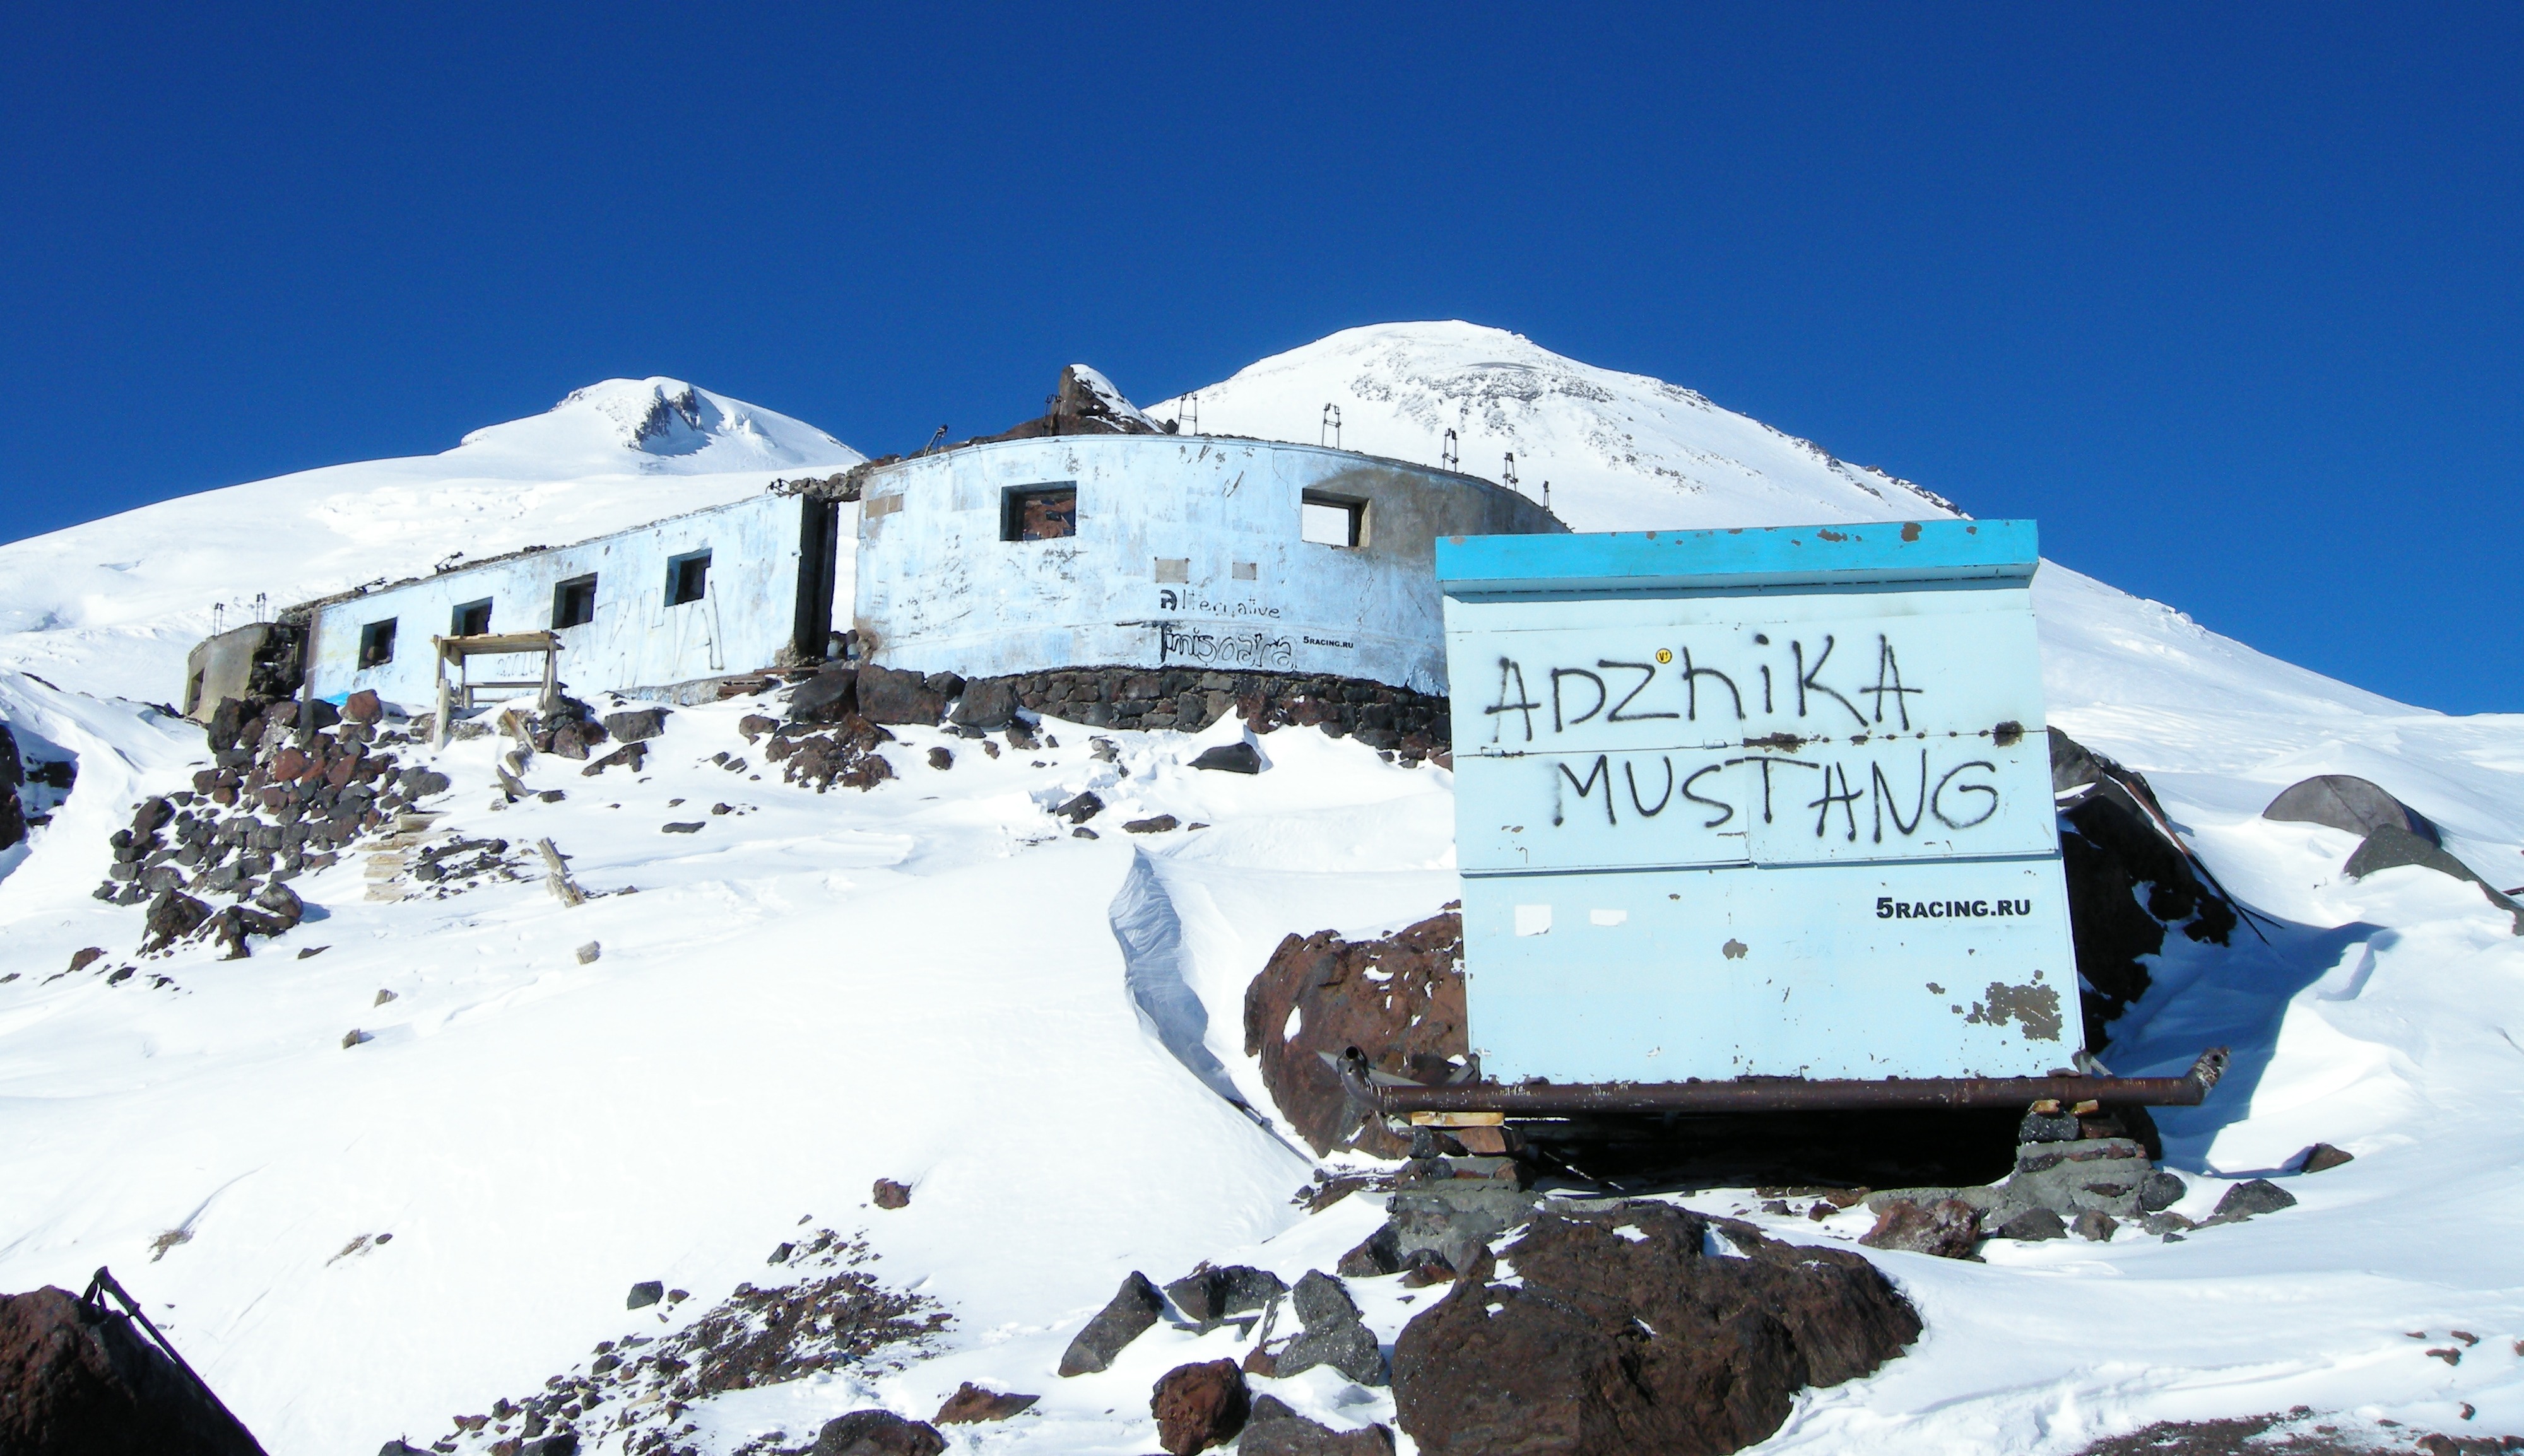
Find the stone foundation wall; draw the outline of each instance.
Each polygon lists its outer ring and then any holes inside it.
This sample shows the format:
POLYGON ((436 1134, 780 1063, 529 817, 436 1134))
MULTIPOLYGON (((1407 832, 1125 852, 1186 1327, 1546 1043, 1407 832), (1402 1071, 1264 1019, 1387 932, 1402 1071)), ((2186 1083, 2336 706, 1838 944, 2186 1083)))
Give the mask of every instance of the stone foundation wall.
POLYGON ((1028 710, 1098 727, 1198 731, 1234 712, 1260 733, 1286 726, 1320 727, 1334 736, 1348 736, 1409 761, 1450 757, 1450 719, 1448 699, 1366 681, 1324 675, 1102 667, 1066 669, 974 681, 963 686, 965 700, 1001 685, 1028 710))

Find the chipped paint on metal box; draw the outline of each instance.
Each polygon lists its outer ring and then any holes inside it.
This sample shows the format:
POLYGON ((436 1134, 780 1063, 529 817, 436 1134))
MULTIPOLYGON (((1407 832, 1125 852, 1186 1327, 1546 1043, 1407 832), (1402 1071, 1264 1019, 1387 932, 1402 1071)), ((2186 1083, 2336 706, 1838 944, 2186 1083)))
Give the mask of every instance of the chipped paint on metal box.
POLYGON ((1446 621, 1472 1036, 1488 1077, 1581 1082, 2038 1075, 2069 1066, 2081 1043, 2074 964, 2052 801, 2030 581, 2038 562, 2032 522, 1937 521, 1759 530, 1440 540, 1436 556, 1446 621))

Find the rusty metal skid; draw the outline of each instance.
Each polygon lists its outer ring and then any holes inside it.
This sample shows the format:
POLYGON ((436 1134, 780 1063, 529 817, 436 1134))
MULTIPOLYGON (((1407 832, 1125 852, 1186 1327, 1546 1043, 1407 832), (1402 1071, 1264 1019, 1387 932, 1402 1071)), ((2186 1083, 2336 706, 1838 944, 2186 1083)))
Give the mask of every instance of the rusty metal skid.
POLYGON ((1339 1066, 1344 1089, 1353 1102, 1383 1117, 1421 1113, 1485 1113, 1518 1118, 1552 1118, 1585 1114, 1882 1110, 1914 1108, 2018 1109, 2047 1099, 2105 1105, 2198 1106, 2222 1076, 2228 1061, 2227 1047, 2204 1050, 2188 1073, 2179 1077, 2055 1076, 2023 1078, 1927 1078, 1869 1081, 1753 1078, 1719 1082, 1577 1084, 1469 1082, 1427 1087, 1373 1074, 1363 1054, 1353 1047, 1339 1066))

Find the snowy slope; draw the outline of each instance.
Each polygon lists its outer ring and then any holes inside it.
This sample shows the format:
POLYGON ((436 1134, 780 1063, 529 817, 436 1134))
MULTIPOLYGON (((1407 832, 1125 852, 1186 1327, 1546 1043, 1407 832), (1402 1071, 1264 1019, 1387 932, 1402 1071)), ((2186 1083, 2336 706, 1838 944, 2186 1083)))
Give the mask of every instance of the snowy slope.
MULTIPOLYGON (((110 1263, 278 1456, 421 1441, 587 1359, 595 1342, 691 1317, 622 1308, 629 1284, 655 1278, 716 1301, 808 1221, 869 1236, 879 1277, 940 1300, 956 1318, 935 1357, 744 1392, 694 1409, 711 1453, 874 1402, 923 1418, 962 1380, 1046 1395, 1037 1413, 953 1433, 957 1452, 1146 1451, 1148 1383, 1175 1363, 1239 1353, 1231 1333, 1150 1332, 1105 1375, 1057 1379, 1059 1350, 1129 1269, 1171 1280, 1201 1260, 1328 1269, 1378 1218, 1361 1198, 1310 1217, 1286 1201, 1311 1161, 1215 1093, 1180 1055, 1186 1032, 1249 1101, 1260 1093, 1237 1025, 1241 990, 1283 933, 1408 924, 1453 897, 1450 776, 1300 731, 1266 736, 1260 777, 1192 772, 1189 759, 1238 732, 1117 734, 1110 763, 1071 725, 1039 753, 906 729, 878 791, 810 796, 746 764, 745 701, 676 712, 638 782, 539 756, 525 779, 565 799, 492 807, 490 740, 452 745, 443 832, 558 843, 597 900, 566 910, 530 881, 439 900, 368 903, 355 863, 299 882, 321 914, 238 963, 193 947, 111 985, 140 940, 138 914, 88 899, 127 803, 207 761, 199 733, 100 693, 177 629, 108 591, 58 629, 21 616, 0 662, 33 662, 68 693, 0 667, 0 713, 80 755, 79 790, 0 891, 1 1289, 69 1284, 110 1263), (1091 843, 1046 810, 1087 788, 1109 801, 1091 843), (1162 812, 1212 828, 1138 838, 1117 822, 1162 812), (908 1209, 868 1207, 875 1177, 912 1184, 908 1209), (113 952, 81 975, 57 975, 82 946, 113 952)), ((2289 666, 2095 581, 2047 565, 2036 585, 2054 720, 2147 772, 2222 880, 2269 918, 2228 951, 2175 945, 2115 1037, 2117 1071, 2174 1070, 2211 1040, 2237 1047, 2237 1067, 2207 1107, 2162 1119, 2193 1213, 2319 1138, 2358 1154, 2347 1168, 2288 1182, 2301 1207, 2170 1244, 2141 1238, 1994 1246, 1985 1265, 1881 1255, 1929 1321, 1923 1342, 1872 1380, 1802 1399, 1774 1450, 2057 1454, 2149 1421, 2313 1407, 2357 1428, 2524 1433, 2524 944, 2473 890, 2419 869, 2345 881, 2348 836, 2256 817, 2278 787, 2330 770, 2375 777, 2449 828, 2451 847, 2501 883, 2524 883, 2524 719, 2428 714, 2289 666), (2458 1328, 2481 1338, 2457 1364, 2427 1356, 2458 1328)), ((1935 514, 1936 503, 1664 385, 1559 362, 1510 335, 1450 324, 1353 330, 1202 391, 1201 427, 1308 440, 1325 400, 1343 402, 1345 445, 1433 460, 1415 410, 1513 423, 1521 474, 1580 530, 1935 514), (1503 362, 1497 387, 1471 415, 1445 403, 1443 381, 1503 362), (1348 395, 1286 362, 1341 357, 1348 395)), ((752 490, 765 473, 643 478, 608 414, 561 410, 608 476, 518 462, 560 486, 463 465, 519 541, 570 539, 572 511, 636 491, 752 490)), ((186 571, 283 597, 256 573, 306 569, 266 538, 303 528, 319 489, 267 483, 196 556, 153 544, 161 592, 186 571)), ((1390 1399, 1317 1371, 1271 1388, 1336 1426, 1390 1417, 1390 1399)), ((1387 1338, 1430 1298, 1362 1280, 1359 1301, 1387 1338)), ((336 533, 355 578, 426 567, 336 533)), ((1854 1239, 1865 1218, 1766 1220, 1793 1239, 1854 1239)), ((122 517, 132 537, 171 544, 189 515, 122 517)), ((429 492, 376 475, 332 490, 429 492)), ((1730 1213, 1754 1200, 1724 1189, 1692 1200, 1730 1213)))
POLYGON ((574 392, 546 413, 478 429, 443 454, 331 466, 184 497, 0 547, 0 665, 36 673, 67 688, 144 701, 170 701, 180 688, 184 654, 211 629, 213 604, 223 604, 225 626, 247 622, 258 593, 274 608, 374 580, 407 578, 460 553, 476 558, 535 544, 561 544, 751 495, 778 476, 845 468, 862 456, 803 422, 667 378, 606 381, 574 392))

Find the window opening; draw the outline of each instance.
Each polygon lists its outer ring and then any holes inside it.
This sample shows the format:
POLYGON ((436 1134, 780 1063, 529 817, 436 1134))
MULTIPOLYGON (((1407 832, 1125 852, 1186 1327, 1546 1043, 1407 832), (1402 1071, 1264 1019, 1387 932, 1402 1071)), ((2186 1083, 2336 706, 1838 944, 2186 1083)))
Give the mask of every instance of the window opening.
POLYGON ((1301 499, 1301 538, 1307 542, 1341 548, 1356 548, 1364 545, 1366 538, 1366 503, 1306 492, 1301 499))
POLYGON ((1017 542, 1074 537, 1077 533, 1077 491, 1074 483, 1010 488, 1003 497, 1002 541, 1017 542))
POLYGON ((598 578, 595 573, 559 582, 555 589, 552 618, 554 630, 558 630, 588 623, 594 619, 598 578))
POLYGON ((670 558, 667 566, 666 606, 673 607, 700 601, 705 594, 711 553, 705 550, 670 558))
POLYGON ((490 598, 460 605, 453 609, 451 636, 476 636, 490 634, 493 603, 490 598))
POLYGON ((358 666, 363 669, 377 667, 391 662, 393 658, 398 619, 387 619, 382 621, 367 623, 362 627, 358 666))

